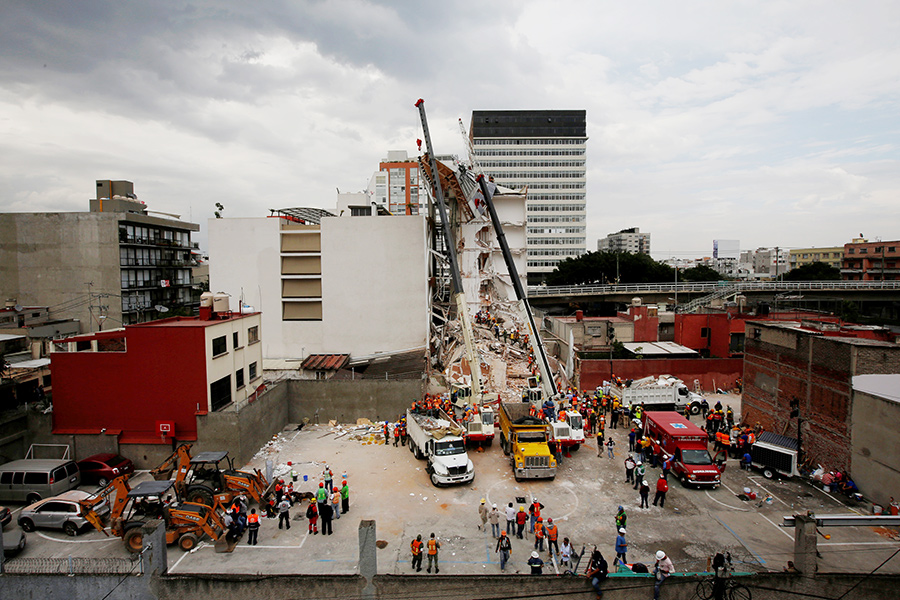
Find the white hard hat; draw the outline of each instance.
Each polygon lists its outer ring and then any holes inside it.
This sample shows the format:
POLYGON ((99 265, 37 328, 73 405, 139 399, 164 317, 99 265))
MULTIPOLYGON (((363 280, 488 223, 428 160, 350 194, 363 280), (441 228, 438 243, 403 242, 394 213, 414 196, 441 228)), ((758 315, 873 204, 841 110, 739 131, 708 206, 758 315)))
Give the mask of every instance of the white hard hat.
POLYGON ((657 560, 662 560, 667 557, 666 556, 665 552, 661 550, 659 550, 658 552, 657 550, 656 556, 657 560))
POLYGON ((620 528, 619 531, 620 534, 624 534, 626 533, 626 529, 624 528, 620 528))
POLYGON ((534 558, 539 558, 539 554, 537 551, 533 551, 531 554, 531 557, 534 558))
POLYGON ((497 508, 497 504, 495 503, 491 506, 493 506, 493 508, 497 508))

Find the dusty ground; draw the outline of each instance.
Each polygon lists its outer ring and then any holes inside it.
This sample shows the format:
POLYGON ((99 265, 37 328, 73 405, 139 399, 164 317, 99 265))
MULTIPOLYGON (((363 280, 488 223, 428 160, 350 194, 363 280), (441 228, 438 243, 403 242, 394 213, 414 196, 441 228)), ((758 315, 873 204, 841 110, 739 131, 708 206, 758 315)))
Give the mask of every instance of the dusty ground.
MULTIPOLYGON (((299 474, 297 486, 300 491, 313 491, 326 464, 339 476, 346 472, 351 490, 351 512, 335 522, 333 536, 308 535, 304 506, 292 511, 292 529, 280 532, 274 520, 263 520, 259 545, 250 548, 243 539, 232 554, 215 554, 208 544, 188 554, 170 546, 169 561, 171 572, 316 573, 355 573, 358 553, 357 527, 360 519, 375 519, 378 539, 387 543, 378 553, 380 573, 409 573, 409 542, 417 535, 435 533, 441 542, 441 574, 499 573, 499 563, 490 531, 479 531, 477 509, 481 497, 503 508, 508 502, 534 495, 545 505, 544 518, 552 517, 577 550, 596 545, 609 560, 614 556, 614 514, 619 503, 628 509, 629 561, 649 562, 660 547, 670 555, 679 571, 705 570, 707 555, 729 549, 744 570, 781 570, 793 553, 793 531, 779 526, 783 516, 812 510, 822 513, 848 513, 852 509, 823 491, 798 481, 767 481, 757 473, 742 472, 731 460, 718 490, 686 489, 672 481, 665 508, 638 509, 638 493, 625 485, 623 462, 627 447, 626 430, 610 430, 618 445, 613 459, 599 458, 593 438, 563 463, 556 480, 515 483, 508 462, 496 444, 482 452, 469 452, 476 466, 476 478, 470 486, 433 488, 424 470, 424 461, 417 461, 405 447, 385 446, 370 436, 342 435, 328 424, 303 428, 287 427, 248 465, 265 470, 267 459, 272 461, 276 473, 286 473, 289 460, 299 474), (772 504, 745 502, 736 497, 744 487, 773 494, 772 504)), ((819 537, 820 571, 867 572, 900 547, 890 531, 861 528, 828 529, 830 540, 819 537)), ((91 531, 70 539, 61 532, 40 531, 28 534, 28 546, 22 556, 127 556, 121 542, 91 531)), ((531 536, 524 540, 513 539, 512 571, 528 572, 525 563, 534 544, 531 536)), ((883 566, 883 572, 900 572, 900 560, 883 566)), ((648 471, 654 482, 659 471, 648 471)))

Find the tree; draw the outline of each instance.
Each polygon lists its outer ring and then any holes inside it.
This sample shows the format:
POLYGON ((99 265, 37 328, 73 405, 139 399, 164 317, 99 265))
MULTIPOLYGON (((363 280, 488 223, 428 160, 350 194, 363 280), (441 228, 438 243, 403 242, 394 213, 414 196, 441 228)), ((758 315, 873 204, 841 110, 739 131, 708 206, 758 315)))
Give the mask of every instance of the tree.
POLYGON ((822 262, 818 261, 799 266, 787 272, 783 277, 784 280, 791 281, 810 281, 837 280, 841 280, 841 273, 839 269, 822 262))
POLYGON ((558 264, 557 268, 546 277, 547 285, 557 286, 566 285, 629 283, 653 283, 674 280, 674 271, 672 267, 656 261, 646 254, 633 254, 621 252, 609 252, 598 251, 587 253, 577 258, 568 258, 558 264))
POLYGON ((680 271, 678 276, 679 281, 692 282, 705 282, 722 280, 727 278, 722 275, 718 272, 710 267, 705 265, 700 265, 680 271))

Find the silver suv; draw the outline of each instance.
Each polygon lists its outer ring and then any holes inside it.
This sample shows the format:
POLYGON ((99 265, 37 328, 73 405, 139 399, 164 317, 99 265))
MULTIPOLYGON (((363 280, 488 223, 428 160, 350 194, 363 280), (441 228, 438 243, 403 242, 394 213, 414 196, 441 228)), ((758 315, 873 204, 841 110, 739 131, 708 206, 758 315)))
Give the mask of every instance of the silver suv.
MULTIPOLYGON (((88 492, 77 490, 71 490, 57 496, 45 499, 24 508, 18 518, 17 522, 24 531, 29 532, 37 528, 63 529, 68 536, 75 536, 90 523, 82 515, 82 509, 79 502, 93 495, 88 492)), ((93 509, 102 518, 107 516, 111 510, 108 503, 105 499, 93 509)))

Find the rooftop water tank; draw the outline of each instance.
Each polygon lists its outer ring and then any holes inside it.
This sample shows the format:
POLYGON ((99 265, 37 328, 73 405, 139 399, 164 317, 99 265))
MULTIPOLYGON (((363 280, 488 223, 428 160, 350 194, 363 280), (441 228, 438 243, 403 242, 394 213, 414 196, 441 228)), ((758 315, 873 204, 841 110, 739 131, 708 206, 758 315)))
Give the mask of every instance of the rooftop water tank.
POLYGON ((220 292, 213 295, 213 311, 220 314, 230 312, 229 301, 229 296, 230 295, 220 292))

